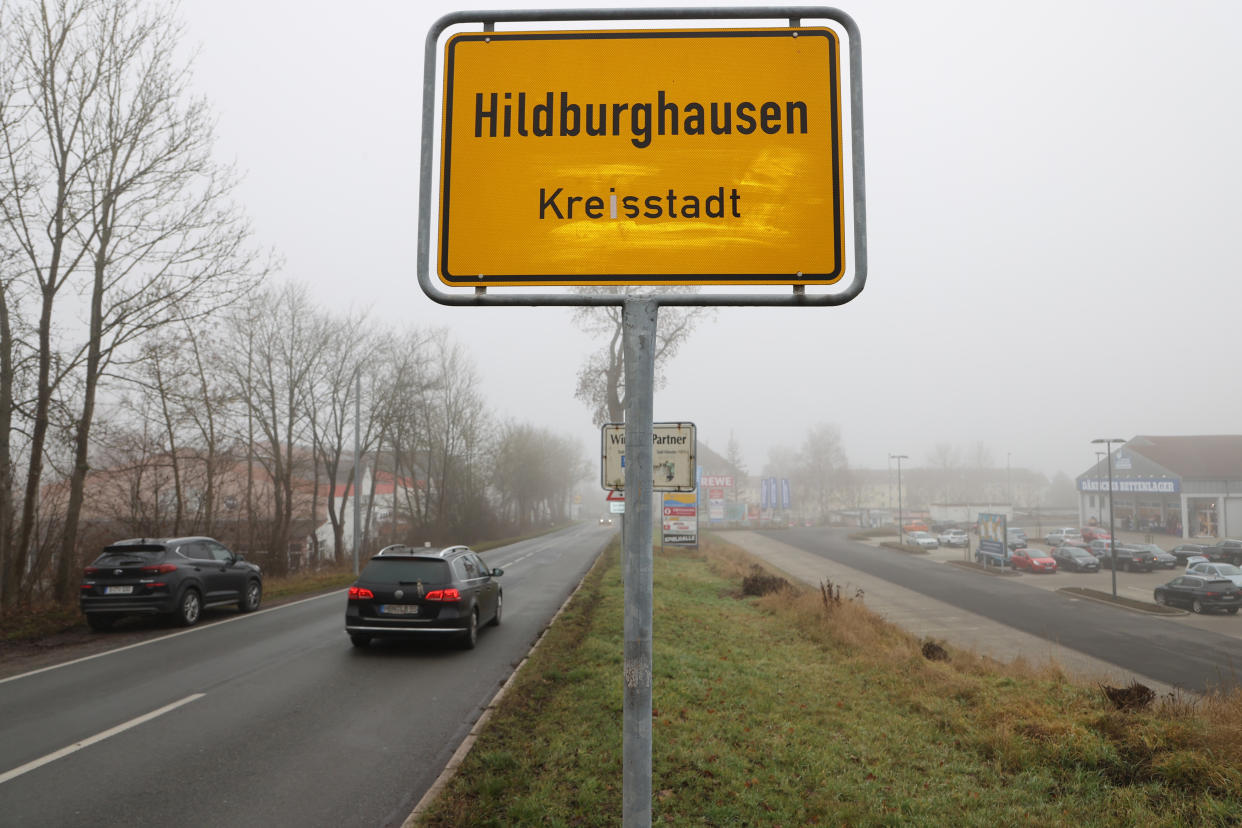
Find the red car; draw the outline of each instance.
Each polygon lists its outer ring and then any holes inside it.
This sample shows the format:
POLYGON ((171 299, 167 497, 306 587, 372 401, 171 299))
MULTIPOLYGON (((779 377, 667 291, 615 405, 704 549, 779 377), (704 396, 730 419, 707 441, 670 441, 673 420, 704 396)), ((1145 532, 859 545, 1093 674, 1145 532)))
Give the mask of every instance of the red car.
POLYGON ((1101 527, 1098 526, 1094 527, 1086 527, 1081 530, 1082 538, 1089 543, 1091 540, 1111 540, 1111 536, 1108 530, 1101 527))
POLYGON ((1024 548, 1012 551, 1009 563, 1016 569, 1026 570, 1033 573, 1047 573, 1051 574, 1057 572, 1057 562, 1042 551, 1024 548))

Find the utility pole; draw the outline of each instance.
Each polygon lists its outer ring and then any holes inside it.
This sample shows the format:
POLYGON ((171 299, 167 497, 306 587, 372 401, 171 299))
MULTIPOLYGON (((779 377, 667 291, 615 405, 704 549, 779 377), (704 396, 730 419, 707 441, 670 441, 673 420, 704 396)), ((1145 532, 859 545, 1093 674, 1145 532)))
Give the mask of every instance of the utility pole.
POLYGON ((1106 444, 1108 459, 1108 469, 1110 517, 1109 525, 1112 583, 1112 597, 1117 598, 1116 572, 1117 568, 1116 541, 1114 527, 1114 512, 1112 500, 1113 486, 1113 480, 1111 456, 1111 443, 1125 444, 1125 440, 1118 438, 1099 438, 1091 441, 1095 444, 1106 444))
POLYGON ((897 520, 899 528, 899 544, 904 544, 904 525, 902 519, 903 508, 902 503, 901 461, 909 457, 905 455, 889 455, 890 459, 895 459, 897 462, 897 479, 898 511, 897 520))

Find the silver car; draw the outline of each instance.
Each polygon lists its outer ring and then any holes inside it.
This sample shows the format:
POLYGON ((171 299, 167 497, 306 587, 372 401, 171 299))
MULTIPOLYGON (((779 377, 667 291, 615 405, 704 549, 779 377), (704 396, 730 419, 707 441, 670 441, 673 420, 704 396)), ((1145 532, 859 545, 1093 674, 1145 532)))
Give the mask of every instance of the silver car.
POLYGON ((915 546, 925 549, 939 549, 939 543, 937 539, 929 533, 924 531, 913 531, 905 534, 905 544, 915 546))
POLYGON ((1207 562, 1193 564, 1186 569, 1186 574, 1219 579, 1228 579, 1238 586, 1242 586, 1242 568, 1232 564, 1207 562))

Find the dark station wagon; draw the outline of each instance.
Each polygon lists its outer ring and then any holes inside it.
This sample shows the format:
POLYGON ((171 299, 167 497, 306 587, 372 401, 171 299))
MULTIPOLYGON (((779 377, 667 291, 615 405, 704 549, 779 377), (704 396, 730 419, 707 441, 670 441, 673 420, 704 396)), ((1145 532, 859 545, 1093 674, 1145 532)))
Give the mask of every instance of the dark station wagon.
POLYGON ((500 625, 504 595, 497 580, 504 570, 488 568, 475 552, 464 546, 451 546, 437 551, 394 545, 384 549, 367 563, 354 585, 349 588, 344 627, 354 645, 363 648, 376 638, 456 637, 465 649, 476 646, 479 624, 500 625))

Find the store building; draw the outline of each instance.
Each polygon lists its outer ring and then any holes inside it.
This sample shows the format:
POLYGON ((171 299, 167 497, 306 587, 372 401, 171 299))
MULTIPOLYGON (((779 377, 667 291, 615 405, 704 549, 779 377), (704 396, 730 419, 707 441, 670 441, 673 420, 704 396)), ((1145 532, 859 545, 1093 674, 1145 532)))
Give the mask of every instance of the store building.
POLYGON ((1242 538, 1242 435, 1216 435, 1212 436, 1136 436, 1112 453, 1112 483, 1110 499, 1108 457, 1101 456, 1098 463, 1076 478, 1081 525, 1108 524, 1110 505, 1117 530, 1150 532, 1185 538, 1242 538))

